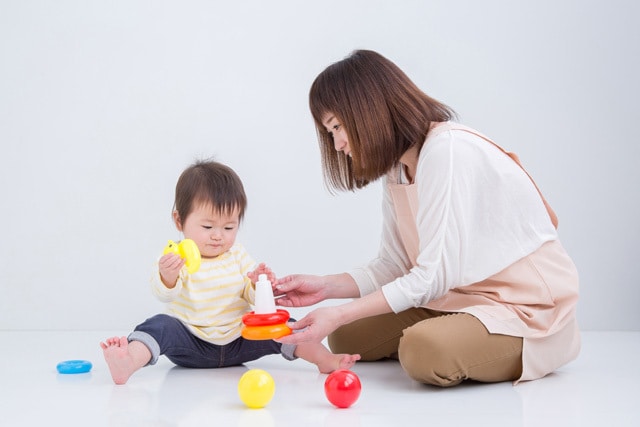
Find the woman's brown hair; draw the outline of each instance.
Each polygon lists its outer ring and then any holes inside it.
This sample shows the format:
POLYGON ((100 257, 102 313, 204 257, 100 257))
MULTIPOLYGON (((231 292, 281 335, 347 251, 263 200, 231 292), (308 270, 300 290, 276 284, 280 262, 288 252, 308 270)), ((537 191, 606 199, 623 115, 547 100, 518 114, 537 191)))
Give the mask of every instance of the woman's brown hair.
POLYGON ((378 53, 367 50, 356 50, 344 59, 329 66, 317 76, 311 87, 309 97, 310 110, 315 122, 321 153, 325 182, 330 190, 355 190, 363 187, 387 173, 409 148, 417 144, 421 147, 427 135, 431 122, 441 122, 451 120, 456 115, 452 109, 427 95, 416 86, 398 66, 378 53), (327 113, 332 113, 347 134, 351 150, 351 158, 335 150, 332 137, 321 121, 327 113))

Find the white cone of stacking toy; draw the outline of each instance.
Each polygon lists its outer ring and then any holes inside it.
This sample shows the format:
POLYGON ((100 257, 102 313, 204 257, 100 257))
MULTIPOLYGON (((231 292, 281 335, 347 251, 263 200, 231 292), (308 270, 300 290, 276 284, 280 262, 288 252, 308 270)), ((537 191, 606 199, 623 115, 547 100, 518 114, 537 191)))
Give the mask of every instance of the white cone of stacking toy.
POLYGON ((267 278, 267 274, 260 274, 258 282, 256 283, 255 306, 255 314, 261 314, 276 313, 276 308, 271 282, 267 278))

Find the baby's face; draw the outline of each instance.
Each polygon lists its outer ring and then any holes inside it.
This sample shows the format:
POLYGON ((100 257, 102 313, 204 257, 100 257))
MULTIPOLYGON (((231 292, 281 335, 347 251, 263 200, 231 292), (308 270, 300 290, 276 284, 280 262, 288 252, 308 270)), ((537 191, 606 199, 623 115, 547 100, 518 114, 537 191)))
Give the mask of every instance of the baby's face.
POLYGON ((214 258, 228 251, 234 244, 238 231, 240 222, 238 210, 234 209, 230 214, 225 214, 217 212, 207 205, 202 205, 195 208, 188 216, 182 225, 182 230, 184 237, 193 240, 199 248, 202 258, 214 258))

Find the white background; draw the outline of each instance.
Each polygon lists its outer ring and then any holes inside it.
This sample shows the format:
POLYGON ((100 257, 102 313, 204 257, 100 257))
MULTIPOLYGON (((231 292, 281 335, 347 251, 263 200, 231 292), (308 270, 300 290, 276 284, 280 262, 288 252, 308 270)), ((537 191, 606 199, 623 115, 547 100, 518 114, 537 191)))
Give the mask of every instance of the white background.
POLYGON ((638 166, 640 7, 635 1, 505 1, 491 0, 391 1, 266 1, 0 0, 0 179, 2 242, 0 249, 0 329, 81 329, 128 330, 163 307, 149 292, 148 282, 153 263, 168 239, 180 239, 170 220, 175 182, 181 170, 196 158, 211 157, 228 164, 242 176, 250 202, 240 239, 258 261, 265 261, 280 275, 298 272, 322 274, 340 272, 363 263, 376 254, 381 227, 379 183, 357 192, 330 196, 322 181, 319 152, 307 102, 308 88, 318 73, 356 48, 375 49, 398 64, 424 91, 455 108, 463 122, 487 134, 506 149, 517 152, 560 217, 560 237, 582 274, 578 321, 584 330, 640 330, 638 266, 640 174, 638 166))

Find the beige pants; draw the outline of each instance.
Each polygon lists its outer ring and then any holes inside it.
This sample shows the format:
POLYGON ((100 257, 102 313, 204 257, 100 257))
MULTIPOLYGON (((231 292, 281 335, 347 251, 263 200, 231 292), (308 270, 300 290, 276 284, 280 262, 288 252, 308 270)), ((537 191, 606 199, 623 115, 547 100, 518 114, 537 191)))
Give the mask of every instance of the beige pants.
POLYGON ((484 382, 514 381, 520 377, 522 370, 522 338, 504 335, 490 334, 481 322, 475 317, 465 313, 444 313, 422 308, 413 308, 397 314, 393 313, 361 319, 338 329, 328 337, 329 346, 334 353, 360 354, 363 361, 372 361, 387 358, 398 359, 402 367, 410 377, 420 382, 445 387, 457 385, 464 380, 472 380, 484 382))

